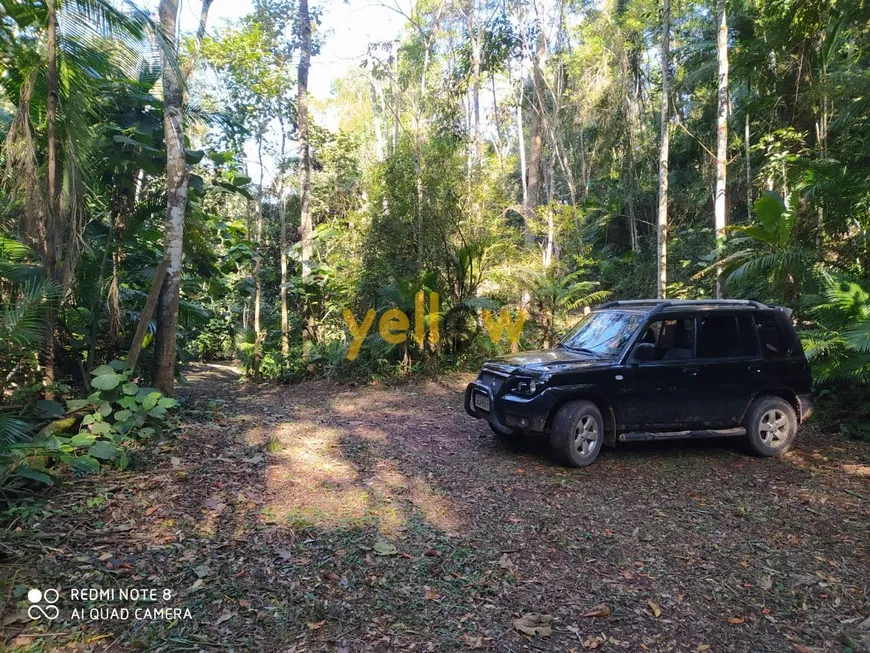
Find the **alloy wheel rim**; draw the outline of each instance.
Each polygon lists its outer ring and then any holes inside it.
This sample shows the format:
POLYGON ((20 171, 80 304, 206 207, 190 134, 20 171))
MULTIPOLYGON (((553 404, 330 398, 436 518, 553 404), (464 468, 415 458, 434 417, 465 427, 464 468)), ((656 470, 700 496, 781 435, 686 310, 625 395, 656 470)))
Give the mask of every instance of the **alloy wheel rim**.
POLYGON ((760 421, 759 426, 761 441, 767 446, 775 448, 782 446, 788 439, 789 424, 788 419, 784 411, 777 409, 770 409, 763 414, 760 421))
POLYGON ((589 455, 596 445, 598 438, 598 426, 596 421, 592 415, 584 415, 579 421, 575 428, 573 442, 575 450, 584 456, 589 455))

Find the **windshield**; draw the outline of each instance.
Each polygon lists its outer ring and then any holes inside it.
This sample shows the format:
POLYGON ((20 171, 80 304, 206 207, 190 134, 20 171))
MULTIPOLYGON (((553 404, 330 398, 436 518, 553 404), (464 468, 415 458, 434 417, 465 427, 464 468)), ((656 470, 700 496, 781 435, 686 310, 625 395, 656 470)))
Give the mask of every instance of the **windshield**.
POLYGON ((614 311, 606 311, 591 314, 580 321, 562 340, 560 344, 569 349, 587 351, 602 356, 613 356, 617 354, 640 326, 644 319, 643 315, 633 313, 614 311))

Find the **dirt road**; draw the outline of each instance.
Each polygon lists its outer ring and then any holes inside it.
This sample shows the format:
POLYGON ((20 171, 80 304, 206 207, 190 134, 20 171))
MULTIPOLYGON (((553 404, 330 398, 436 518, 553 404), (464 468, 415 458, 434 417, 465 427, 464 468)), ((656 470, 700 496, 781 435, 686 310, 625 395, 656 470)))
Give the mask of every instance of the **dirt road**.
POLYGON ((808 428, 795 449, 782 460, 747 457, 732 441, 639 444, 605 452, 589 469, 569 470, 552 465, 544 447, 504 445, 462 411, 463 376, 394 386, 346 387, 319 382, 283 387, 244 383, 230 366, 200 366, 192 371, 180 436, 155 450, 151 467, 79 481, 21 519, 12 554, 3 564, 7 645, 69 650, 402 651, 488 650, 493 651, 840 651, 842 632, 870 615, 870 446, 808 428), (135 588, 169 589, 168 602, 71 601, 71 588, 135 588), (50 623, 20 619, 29 587, 60 587, 61 618, 50 623), (130 608, 129 618, 90 620, 88 609, 130 608), (157 608, 180 609, 169 618, 153 617, 157 608), (74 607, 84 608, 83 619, 70 618, 74 607))

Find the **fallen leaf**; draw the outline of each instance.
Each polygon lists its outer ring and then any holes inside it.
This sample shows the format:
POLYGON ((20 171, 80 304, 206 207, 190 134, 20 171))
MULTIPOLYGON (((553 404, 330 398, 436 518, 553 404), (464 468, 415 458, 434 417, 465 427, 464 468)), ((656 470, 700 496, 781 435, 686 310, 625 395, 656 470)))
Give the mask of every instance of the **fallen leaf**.
POLYGON ((771 575, 765 575, 761 577, 759 583, 759 587, 763 590, 770 590, 773 585, 773 581, 771 575))
POLYGON ((509 572, 513 573, 516 569, 515 565, 506 552, 498 561, 499 567, 509 572))
POLYGON ((112 558, 112 554, 108 552, 101 554, 98 559, 100 561, 104 561, 108 560, 112 558))
POLYGON ((595 618, 601 618, 610 616, 611 612, 609 608, 604 604, 599 604, 594 607, 589 611, 583 615, 584 617, 595 618))
POLYGON ((648 600, 648 605, 652 611, 655 617, 660 617, 662 613, 662 609, 661 609, 660 605, 651 599, 648 600))
POLYGON ((398 549, 393 545, 385 540, 380 539, 375 542, 373 547, 373 551, 380 556, 387 556, 394 555, 398 553, 398 549))
POLYGON ((468 648, 475 649, 483 648, 483 636, 477 636, 463 635, 462 638, 463 641, 468 648))
POLYGON ((309 629, 313 630, 317 630, 321 629, 324 625, 325 624, 325 620, 321 620, 323 621, 315 622, 308 622, 307 625, 309 629))
POLYGON ((705 651, 710 649, 710 645, 709 644, 705 644, 701 643, 703 644, 699 644, 698 649, 699 652, 705 651))
POLYGON ((727 621, 728 621, 729 624, 734 625, 739 625, 744 623, 745 619, 742 617, 729 617, 727 621))
POLYGON ((533 614, 526 614, 522 617, 513 621, 513 626, 522 633, 533 636, 546 637, 552 635, 553 630, 551 624, 555 619, 550 615, 533 614))
POLYGON ((436 600, 440 598, 440 595, 436 592, 430 590, 425 592, 424 597, 425 600, 436 600))
POLYGON ((583 642, 584 648, 588 650, 592 650, 598 648, 600 644, 600 640, 592 638, 590 638, 583 642))
POLYGON ((171 457, 170 460, 172 467, 178 468, 177 467, 181 466, 181 459, 176 457, 171 457))
POLYGON ((160 505, 154 505, 145 510, 145 516, 149 516, 158 510, 159 506, 160 505))
POLYGON ((793 644, 795 648, 798 653, 816 653, 813 650, 805 646, 797 644, 793 644))
POLYGON ((228 611, 222 614, 216 621, 214 625, 216 626, 229 620, 236 616, 236 613, 228 611))

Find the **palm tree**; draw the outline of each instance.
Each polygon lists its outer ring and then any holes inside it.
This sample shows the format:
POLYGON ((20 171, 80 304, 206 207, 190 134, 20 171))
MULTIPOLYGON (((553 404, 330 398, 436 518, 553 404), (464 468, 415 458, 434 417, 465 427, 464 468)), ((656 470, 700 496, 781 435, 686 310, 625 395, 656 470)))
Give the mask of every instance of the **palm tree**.
POLYGON ((543 346, 548 349, 553 343, 555 318, 558 313, 592 305, 602 301, 610 295, 609 291, 598 289, 598 282, 579 280, 584 271, 579 271, 560 277, 552 266, 541 271, 534 272, 529 275, 528 282, 532 301, 531 306, 542 329, 543 346))
MULTIPOLYGON (((6 163, 5 185, 21 207, 21 230, 39 253, 45 275, 61 287, 60 300, 71 282, 81 250, 81 237, 85 222, 86 181, 91 171, 89 164, 95 143, 96 104, 106 80, 132 76, 144 50, 143 36, 149 21, 140 10, 123 13, 106 0, 49 0, 45 3, 0 0, 0 6, 19 28, 14 34, 0 30, 2 65, 10 74, 0 77, 0 88, 17 109, 5 143, 6 163)), ((43 366, 47 398, 52 396, 55 371, 57 304, 47 312, 43 366)))
POLYGON ((798 235, 796 209, 799 201, 798 192, 794 191, 787 203, 778 194, 768 191, 753 204, 758 221, 752 224, 730 226, 727 231, 735 236, 728 241, 728 249, 715 251, 708 260, 712 263, 695 275, 694 280, 722 268, 727 284, 744 284, 742 295, 754 296, 784 302, 788 307, 797 305, 799 290, 810 277, 817 261, 817 252, 798 235), (773 297, 761 297, 759 295, 773 291, 773 297))

